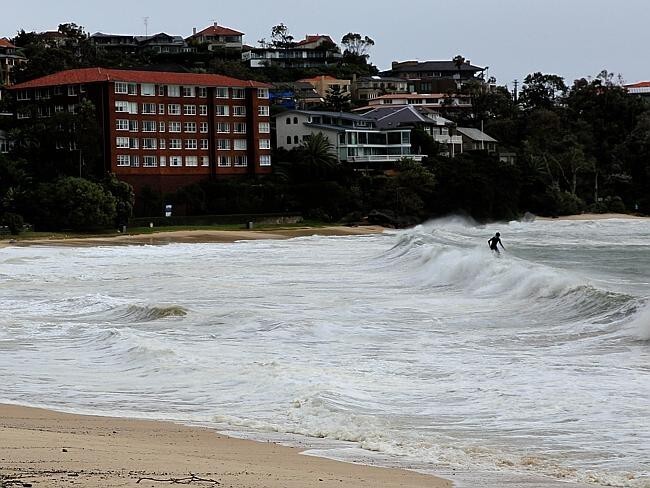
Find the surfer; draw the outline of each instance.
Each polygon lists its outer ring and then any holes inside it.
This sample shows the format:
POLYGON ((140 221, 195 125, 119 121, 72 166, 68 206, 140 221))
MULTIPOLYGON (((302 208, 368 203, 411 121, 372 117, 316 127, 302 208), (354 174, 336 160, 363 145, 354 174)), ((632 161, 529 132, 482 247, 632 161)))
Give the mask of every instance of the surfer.
POLYGON ((495 236, 491 238, 487 241, 489 245, 491 250, 500 253, 499 249, 498 249, 497 245, 501 245, 502 248, 505 249, 500 239, 500 233, 496 232, 495 236))

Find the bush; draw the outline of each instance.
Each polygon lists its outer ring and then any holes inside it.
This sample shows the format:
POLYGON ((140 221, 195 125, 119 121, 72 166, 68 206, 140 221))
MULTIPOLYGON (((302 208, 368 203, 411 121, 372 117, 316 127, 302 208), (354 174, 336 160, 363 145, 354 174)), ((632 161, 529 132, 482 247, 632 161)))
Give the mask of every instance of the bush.
POLYGON ((13 235, 17 235, 23 230, 24 224, 24 220, 22 215, 14 213, 5 213, 2 218, 2 224, 8 227, 11 234, 13 235))

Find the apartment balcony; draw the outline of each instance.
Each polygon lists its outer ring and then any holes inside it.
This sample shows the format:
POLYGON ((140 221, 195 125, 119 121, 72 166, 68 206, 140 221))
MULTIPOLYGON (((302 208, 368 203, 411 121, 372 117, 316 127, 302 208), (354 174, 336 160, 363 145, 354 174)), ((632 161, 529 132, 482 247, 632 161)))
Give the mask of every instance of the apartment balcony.
POLYGON ((401 155, 375 155, 353 156, 348 156, 347 159, 348 162, 362 163, 385 162, 392 162, 397 161, 401 159, 406 158, 412 159, 419 162, 428 155, 416 154, 403 154, 401 155))
POLYGON ((453 136, 437 134, 433 136, 434 141, 441 144, 462 144, 462 136, 453 136))

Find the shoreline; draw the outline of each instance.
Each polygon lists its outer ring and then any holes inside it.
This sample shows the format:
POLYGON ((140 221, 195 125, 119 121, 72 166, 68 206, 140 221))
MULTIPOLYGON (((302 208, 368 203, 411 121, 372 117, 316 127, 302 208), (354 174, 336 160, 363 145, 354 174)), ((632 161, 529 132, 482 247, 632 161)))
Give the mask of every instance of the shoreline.
POLYGON ((157 486, 195 475, 194 486, 221 486, 225 487, 272 488, 337 487, 366 488, 375 487, 452 488, 452 481, 413 471, 348 463, 302 454, 302 449, 282 446, 271 442, 259 442, 228 437, 208 428, 187 426, 163 421, 70 414, 51 410, 0 403, 0 483, 13 480, 42 487, 56 487, 74 485, 92 488, 157 486))

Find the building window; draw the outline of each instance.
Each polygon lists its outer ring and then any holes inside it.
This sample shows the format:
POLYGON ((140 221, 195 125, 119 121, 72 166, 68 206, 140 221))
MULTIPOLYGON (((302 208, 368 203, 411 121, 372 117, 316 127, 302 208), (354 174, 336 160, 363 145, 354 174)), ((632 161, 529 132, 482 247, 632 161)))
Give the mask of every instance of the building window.
MULTIPOLYGON (((72 114, 76 114, 77 112, 77 104, 69 104, 68 107, 68 112, 72 114)), ((39 115, 44 116, 46 115, 46 113, 42 113, 41 115, 39 112, 39 115)), ((41 107, 38 108, 41 109, 41 107)))
MULTIPOLYGON (((158 95, 161 96, 165 96, 165 86, 163 85, 159 85, 158 88, 158 95)), ((161 165, 162 167, 162 164, 161 165)))
POLYGON ((259 149, 271 149, 271 146, 270 139, 260 139, 259 142, 259 149))
POLYGON ((217 87, 215 90, 215 98, 222 98, 226 99, 229 98, 228 95, 228 88, 226 87, 217 87))
POLYGON ((123 101, 115 101, 115 111, 119 113, 129 113, 129 102, 123 101))
POLYGON ((291 145, 292 141, 291 136, 287 136, 286 141, 287 144, 290 145, 291 145))
POLYGON ((207 122, 201 122, 199 126, 200 128, 200 132, 203 133, 208 133, 209 127, 207 122))
POLYGON ((198 157, 196 156, 186 156, 185 159, 185 166, 188 167, 194 167, 198 166, 198 157))
POLYGON ((55 113, 60 113, 64 111, 64 109, 63 105, 55 105, 55 113))
POLYGON ((116 122, 116 130, 121 131, 128 131, 129 129, 129 121, 125 119, 117 119, 116 122))
POLYGON ((205 87, 198 87, 198 96, 201 98, 206 98, 207 96, 207 88, 205 87))
POLYGON ((262 166, 271 166, 271 156, 269 155, 260 155, 259 161, 259 165, 262 166))
POLYGON ((231 157, 229 156, 225 156, 219 155, 221 156, 217 156, 217 163, 219 167, 230 167, 231 165, 231 157))
POLYGON ((196 123, 194 122, 185 122, 184 125, 184 132, 189 133, 196 133, 196 123))
POLYGON ((260 99, 268 99, 269 97, 269 89, 267 88, 258 88, 257 91, 257 97, 260 99))
POLYGON ((139 156, 137 155, 132 155, 131 158, 131 162, 130 166, 133 167, 139 167, 139 156))
POLYGON ((170 139, 169 142, 169 149, 182 149, 182 143, 181 139, 170 139))
POLYGON ((153 150, 157 148, 157 139, 151 138, 144 138, 142 141, 142 148, 146 150, 153 150))
POLYGON ((195 97, 195 87, 183 87, 183 97, 195 97))
POLYGON ((143 121, 142 124, 142 132, 155 132, 156 130, 156 122, 154 121, 143 121))
POLYGON ((194 105, 184 105, 183 107, 183 111, 184 115, 196 115, 196 106, 194 105))
POLYGON ((159 126, 158 131, 164 133, 166 128, 165 126, 165 122, 164 121, 160 121, 158 125, 159 126))
POLYGON ((233 109, 233 115, 236 116, 246 116, 246 107, 244 106, 234 106, 233 109))
POLYGON ((217 139, 217 150, 230 150, 230 140, 226 139, 217 139))
POLYGON ((130 146, 129 138, 127 137, 117 137, 116 140, 116 147, 119 148, 127 148, 127 150, 130 146))
POLYGON ((143 167, 156 167, 157 165, 157 160, 156 156, 144 156, 143 159, 143 167))
POLYGON ((166 147, 166 140, 164 139, 159 139, 159 149, 165 149, 166 147))
POLYGON ((156 92, 154 84, 141 84, 141 95, 144 96, 155 96, 156 92))
POLYGON ((30 100, 30 94, 29 90, 20 90, 17 95, 17 100, 21 101, 30 100))
POLYGON ((216 132, 219 133, 230 133, 230 123, 218 122, 216 125, 216 132))
POLYGON ((207 116, 208 114, 208 106, 206 105, 200 105, 199 108, 199 115, 203 116, 207 116))
POLYGON ((123 82, 115 82, 115 88, 114 92, 117 94, 128 94, 128 88, 127 83, 123 82))
POLYGON ((246 155, 239 155, 234 157, 234 166, 237 167, 244 167, 248 166, 247 157, 246 155))
POLYGON ((158 112, 160 115, 164 115, 165 111, 165 104, 159 104, 158 107, 158 112))
POLYGON ((293 123, 296 124, 298 124, 298 118, 296 117, 293 118, 293 123))
POLYGON ((195 139, 186 139, 185 142, 185 149, 192 150, 196 150, 197 148, 197 140, 195 139))
POLYGON ((217 116, 228 116, 229 114, 229 106, 223 105, 217 105, 215 108, 215 112, 217 116))
POLYGON ((258 107, 258 115, 261 116, 269 116, 269 106, 264 105, 258 107))
POLYGON ((168 85, 167 88, 167 96, 170 97, 180 97, 180 86, 174 85, 168 85))
POLYGON ((159 165, 162 167, 166 166, 167 161, 166 156, 160 156, 159 161, 159 165))
POLYGON ((181 132, 181 123, 179 122, 169 122, 169 132, 172 133, 177 133, 181 132))
POLYGON ((208 156, 201 156, 201 166, 206 167, 210 165, 210 160, 208 156))
POLYGON ((136 120, 130 120, 129 123, 129 131, 132 132, 138 132, 138 121, 136 120))
POLYGON ((232 88, 232 98, 235 99, 244 99, 245 97, 245 89, 241 88, 232 88))
POLYGON ((292 118, 288 117, 286 119, 286 124, 289 125, 291 124, 291 119, 292 118))
POLYGON ((235 140, 234 141, 234 150, 246 150, 247 148, 247 140, 243 139, 237 139, 235 140))
POLYGON ((294 144, 299 144, 300 140, 299 142, 299 136, 295 135, 294 138, 294 144))
POLYGON ((180 115, 181 113, 181 105, 179 104, 169 104, 168 107, 168 115, 180 115))
POLYGON ((182 166, 182 157, 180 156, 170 156, 169 159, 169 166, 178 167, 182 166))
POLYGON ((242 134, 246 133, 246 123, 234 123, 233 128, 234 126, 234 133, 238 134, 242 134))
POLYGON ((208 139, 201 139, 200 142, 200 149, 203 150, 208 150, 209 148, 209 143, 208 139))
POLYGON ((260 122, 258 125, 258 129, 259 133, 265 133, 263 134, 270 133, 270 123, 266 122, 260 122))
POLYGON ((128 155, 117 155, 117 166, 123 167, 128 166, 130 166, 130 156, 128 155))
POLYGON ((130 149, 138 149, 139 147, 139 139, 137 138, 129 138, 129 143, 130 149))

